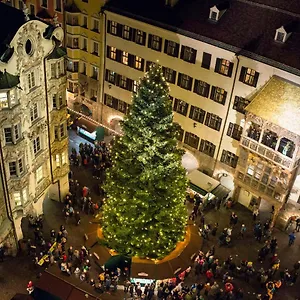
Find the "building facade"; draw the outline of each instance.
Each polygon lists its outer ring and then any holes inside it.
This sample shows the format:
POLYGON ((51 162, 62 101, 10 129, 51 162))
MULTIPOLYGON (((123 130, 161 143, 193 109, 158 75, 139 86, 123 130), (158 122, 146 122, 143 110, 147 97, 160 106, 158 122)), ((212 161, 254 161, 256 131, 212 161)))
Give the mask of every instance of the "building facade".
MULTIPOLYGON (((165 79, 169 82, 175 121, 179 123, 182 129, 179 143, 198 159, 201 170, 219 179, 225 176, 231 179, 234 198, 250 208, 256 200, 259 205, 264 198, 269 203, 277 203, 276 207, 280 209, 287 198, 296 203, 298 199, 290 199, 291 190, 297 190, 294 185, 298 164, 288 167, 288 181, 286 190, 280 190, 279 194, 271 187, 274 174, 260 178, 265 188, 260 195, 256 189, 256 195, 249 193, 249 202, 242 200, 239 167, 240 156, 244 157, 247 127, 250 117, 250 111, 246 119, 246 108, 258 92, 265 87, 271 78, 278 77, 296 84, 300 83, 300 66, 296 49, 298 28, 295 23, 300 21, 300 7, 294 0, 287 8, 283 1, 277 1, 278 7, 272 7, 267 1, 235 0, 230 2, 210 1, 195 1, 189 5, 185 5, 184 1, 154 1, 141 4, 137 1, 128 1, 112 0, 103 8, 103 29, 106 33, 105 42, 106 57, 103 66, 104 75, 102 120, 105 125, 115 128, 130 108, 132 92, 137 89, 139 79, 154 61, 162 65, 165 79)), ((268 155, 263 157, 272 164, 284 168, 282 163, 278 163, 273 155, 271 160, 268 155)), ((248 192, 251 185, 243 179, 243 188, 248 192)), ((280 142, 283 132, 291 132, 281 124, 280 142)), ((282 156, 287 156, 277 144, 276 152, 279 148, 282 156)), ((297 146, 298 139, 291 139, 297 146)), ((256 152, 248 147, 249 153, 256 152)), ((290 135, 286 134, 286 139, 290 139, 290 135)))
POLYGON ((1 227, 0 243, 6 243, 13 248, 17 245, 13 242, 22 238, 21 222, 23 217, 29 214, 36 215, 43 213, 43 201, 46 199, 61 200, 69 190, 68 179, 69 166, 68 159, 68 152, 66 98, 66 92, 65 51, 61 46, 64 36, 62 28, 34 19, 30 19, 28 10, 21 11, 0 3, 0 27, 7 29, 1 31, 0 39, 1 45, 0 76, 0 153, 1 175, 4 205, 1 205, 1 227))

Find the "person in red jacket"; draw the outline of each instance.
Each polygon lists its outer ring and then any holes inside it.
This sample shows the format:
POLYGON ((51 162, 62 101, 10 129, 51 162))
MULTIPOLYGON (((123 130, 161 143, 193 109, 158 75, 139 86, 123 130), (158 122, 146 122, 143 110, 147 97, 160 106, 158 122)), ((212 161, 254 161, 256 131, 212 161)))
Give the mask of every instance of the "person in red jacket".
POLYGON ((233 291, 234 288, 231 282, 227 282, 225 285, 225 292, 228 293, 232 291, 233 291))
POLYGON ((210 282, 213 277, 213 273, 211 269, 207 270, 206 273, 207 283, 210 282))

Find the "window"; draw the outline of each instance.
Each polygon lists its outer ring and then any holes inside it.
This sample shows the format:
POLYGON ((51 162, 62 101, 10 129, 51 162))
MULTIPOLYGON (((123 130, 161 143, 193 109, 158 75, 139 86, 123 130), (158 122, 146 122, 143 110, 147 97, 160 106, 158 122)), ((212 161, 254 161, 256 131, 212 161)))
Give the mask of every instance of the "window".
POLYGON ((194 93, 195 93, 199 95, 204 97, 208 97, 210 88, 210 85, 207 83, 203 81, 199 80, 195 80, 194 89, 194 93))
POLYGON ((36 173, 36 182, 39 183, 43 178, 43 166, 39 166, 41 167, 37 168, 36 173))
POLYGON ((24 188, 22 191, 23 204, 26 204, 28 200, 27 192, 27 188, 24 188))
POLYGON ((278 43, 279 42, 283 43, 285 40, 286 34, 284 32, 280 32, 278 31, 277 30, 275 39, 278 43))
POLYGON ((83 28, 87 28, 87 16, 83 16, 82 22, 82 26, 83 28))
POLYGON ((65 165, 67 161, 66 162, 67 157, 66 159, 66 153, 64 152, 62 153, 61 154, 61 159, 62 165, 65 165))
POLYGON ((87 40, 86 38, 82 38, 82 49, 83 51, 87 51, 87 43, 88 45, 87 40))
POLYGON ((33 103, 33 104, 30 109, 30 114, 31 122, 34 122, 38 117, 38 105, 37 103, 33 103))
POLYGON ((1 92, 0 95, 0 108, 8 108, 8 92, 1 92))
POLYGON ((147 73, 150 69, 150 67, 155 63, 151 61, 147 61, 146 64, 146 71, 147 73))
POLYGON ((19 140, 21 136, 20 135, 20 124, 17 124, 13 125, 14 140, 15 142, 19 140))
POLYGON ((9 172, 10 176, 17 176, 17 164, 14 160, 13 162, 9 162, 9 172))
POLYGON ((203 123, 205 115, 206 112, 200 108, 197 107, 192 105, 190 111, 189 118, 190 118, 200 123, 203 123))
POLYGON ((194 49, 190 47, 184 46, 183 47, 182 45, 181 50, 180 58, 187 62, 194 63, 195 63, 196 60, 197 50, 194 49))
POLYGON ((193 81, 192 77, 189 76, 185 74, 180 73, 179 72, 178 77, 177 85, 181 87, 182 88, 189 90, 191 90, 192 86, 192 81, 193 81))
POLYGON ((179 99, 175 99, 173 107, 173 111, 174 111, 185 116, 187 115, 188 107, 189 106, 187 102, 184 101, 179 99))
POLYGON ((93 89, 90 90, 90 94, 91 100, 93 100, 95 103, 97 100, 97 90, 93 89))
POLYGON ((122 88, 127 89, 127 78, 125 76, 121 75, 119 77, 119 86, 122 88))
POLYGON ((45 7, 43 8, 48 8, 48 1, 46 0, 41 0, 41 6, 45 7))
POLYGON ((61 107, 65 105, 64 97, 63 96, 61 92, 60 91, 58 99, 59 105, 59 107, 61 107))
POLYGON ((174 57, 178 57, 179 51, 179 44, 175 42, 167 40, 165 40, 164 53, 166 53, 166 54, 174 57))
POLYGON ((14 200, 16 208, 17 206, 21 206, 22 205, 21 194, 20 192, 14 192, 13 195, 14 200))
POLYGON ((6 144, 11 143, 12 143, 13 139, 12 134, 12 128, 10 127, 6 127, 8 128, 4 128, 4 132, 5 142, 6 144))
POLYGON ((99 44, 97 42, 93 42, 93 54, 94 54, 98 56, 99 54, 99 44))
POLYGON ((110 70, 106 70, 106 81, 110 82, 111 83, 115 84, 116 80, 116 73, 110 70))
POLYGON ((78 72, 78 70, 79 62, 77 61, 73 61, 69 60, 68 62, 67 69, 68 71, 73 72, 78 72))
POLYGON ((133 84, 133 92, 135 92, 136 94, 138 87, 138 81, 134 81, 133 84))
POLYGON ((61 12, 62 10, 61 0, 56 0, 56 11, 57 11, 61 12))
POLYGON ((128 52, 123 51, 122 53, 122 57, 121 60, 123 64, 128 65, 128 52))
POLYGON ((226 101, 227 93, 223 88, 219 88, 219 87, 212 86, 212 88, 210 98, 211 99, 214 101, 224 105, 226 101))
POLYGON ((104 100, 104 104, 110 107, 115 108, 115 98, 110 95, 106 94, 105 95, 104 100))
POLYGON ((182 142, 182 141, 184 134, 184 130, 179 126, 178 125, 177 136, 177 140, 181 142, 182 142))
POLYGON ((53 109, 57 109, 58 108, 57 103, 57 94, 54 94, 52 97, 52 107, 53 109))
POLYGON ((122 36, 124 39, 129 40, 130 40, 130 27, 126 25, 123 25, 122 36))
POLYGON ((204 52, 203 53, 202 62, 201 67, 209 70, 210 69, 211 59, 211 54, 204 52))
POLYGON ((86 63, 85 62, 81 62, 81 74, 86 75, 86 69, 87 71, 86 63))
POLYGON ((223 75, 230 77, 231 77, 233 68, 233 62, 232 64, 229 60, 217 58, 216 62, 215 71, 216 72, 223 75))
POLYGON ((99 32, 99 20, 93 19, 93 29, 91 29, 95 32, 99 32))
POLYGON ((118 23, 114 21, 108 21, 108 32, 114 35, 117 35, 118 29, 117 31, 118 27, 118 23))
POLYGON ((212 143, 206 140, 204 140, 202 139, 200 143, 199 151, 211 157, 214 157, 215 150, 216 146, 212 143))
POLYGON ((236 140, 240 141, 243 129, 242 127, 237 124, 231 123, 230 121, 228 128, 227 135, 231 137, 236 140))
POLYGON ((216 115, 211 113, 208 113, 206 114, 205 125, 215 130, 219 131, 221 126, 222 120, 219 116, 216 115))
POLYGON ((99 72, 98 67, 94 66, 92 66, 92 78, 98 80, 98 74, 99 72))
POLYGON ((157 51, 161 51, 162 49, 162 38, 158 36, 150 34, 149 35, 148 44, 148 48, 150 48, 157 51))
POLYGON ((79 20, 77 14, 76 16, 71 14, 67 14, 66 18, 66 22, 68 25, 77 26, 79 25, 79 20))
POLYGON ((19 9, 22 10, 23 8, 23 1, 21 0, 19 0, 19 9))
POLYGON ((188 132, 185 133, 184 143, 196 149, 198 149, 199 141, 200 140, 198 136, 192 133, 188 132))
POLYGON ((35 155, 38 154, 41 149, 40 138, 39 136, 37 137, 33 140, 33 150, 35 155))
POLYGON ((56 78, 56 64, 51 64, 51 68, 50 66, 51 72, 51 78, 56 78))
POLYGON ((144 59, 140 57, 136 56, 134 56, 134 68, 140 70, 142 70, 143 72, 144 66, 144 59))
POLYGON ((252 69, 243 67, 242 66, 239 81, 240 81, 248 85, 255 87, 257 86, 258 76, 259 78, 259 73, 252 69))
POLYGON ((123 101, 122 100, 118 100, 118 106, 117 110, 123 113, 126 113, 127 104, 123 101))
POLYGON ((225 163, 227 165, 232 166, 230 167, 236 168, 236 167, 238 160, 238 156, 235 155, 235 154, 225 150, 223 150, 221 158, 221 162, 225 163))
POLYGON ((35 6, 32 4, 30 4, 30 13, 31 15, 35 15, 35 6))
POLYGON ((253 176, 255 167, 254 165, 249 165, 247 169, 247 175, 253 176))
POLYGON ((36 85, 35 79, 35 75, 34 72, 29 72, 27 75, 27 79, 29 90, 33 89, 36 85))
POLYGON ((142 45, 145 45, 146 39, 146 33, 140 30, 136 29, 135 34, 135 43, 142 45))
POLYGON ((250 102, 251 101, 242 97, 236 96, 235 97, 233 106, 233 110, 234 109, 239 112, 243 114, 245 114, 245 108, 250 102))
POLYGON ((61 155, 57 154, 56 153, 55 158, 56 167, 60 167, 60 156, 61 155))
POLYGON ((170 68, 164 67, 163 66, 163 70, 164 76, 166 81, 170 83, 175 84, 176 80, 176 71, 170 68))
POLYGON ((23 159, 21 158, 19 159, 18 160, 18 168, 19 174, 22 174, 24 170, 23 165, 23 159))
POLYGON ((116 60, 117 56, 117 49, 114 47, 107 46, 109 47, 107 47, 108 49, 107 54, 108 58, 113 59, 111 60, 116 60))
POLYGON ((62 138, 66 136, 66 130, 65 126, 66 128, 65 123, 61 123, 63 124, 60 124, 60 137, 62 138))

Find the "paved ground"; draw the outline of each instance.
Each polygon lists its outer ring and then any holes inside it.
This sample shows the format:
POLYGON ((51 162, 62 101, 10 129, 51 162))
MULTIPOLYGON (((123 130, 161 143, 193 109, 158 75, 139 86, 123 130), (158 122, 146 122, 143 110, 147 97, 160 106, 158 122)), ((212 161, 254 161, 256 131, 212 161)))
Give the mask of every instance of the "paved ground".
MULTIPOLYGON (((257 263, 257 253, 264 243, 259 243, 254 240, 252 232, 252 222, 251 213, 245 208, 240 205, 236 205, 232 210, 236 212, 239 218, 239 221, 233 233, 233 245, 229 248, 216 246, 216 255, 222 260, 226 259, 229 255, 234 255, 237 264, 240 260, 245 259, 253 261, 255 269, 259 269, 262 265, 267 267, 269 263, 268 259, 264 264, 257 263), (248 230, 244 240, 235 239, 242 223, 246 224, 248 230)), ((0 289, 1 293, 0 300, 8 300, 17 292, 26 293, 26 286, 29 280, 36 280, 36 276, 39 271, 25 254, 21 254, 14 258, 7 258, 4 263, 0 263, 0 289)), ((278 252, 281 262, 281 268, 286 267, 291 268, 294 263, 300 259, 300 234, 298 234, 295 244, 288 248, 288 233, 279 231, 274 228, 274 235, 277 237, 279 246, 278 252)), ((63 204, 49 200, 44 202, 45 220, 44 231, 46 237, 52 228, 57 231, 60 225, 64 223, 62 212, 63 204)), ((78 227, 71 222, 65 226, 69 233, 69 238, 68 245, 78 248, 84 244, 84 235, 86 232, 86 228, 90 227, 89 222, 92 216, 82 215, 82 224, 78 227)), ((231 211, 221 207, 219 211, 209 210, 205 215, 206 222, 213 224, 219 222, 219 233, 223 228, 228 226, 231 211)), ((90 187, 92 191, 92 197, 99 197, 97 194, 97 180, 93 179, 89 169, 81 168, 79 169, 73 168, 75 179, 78 179, 82 185, 86 185, 90 187)), ((248 284, 238 279, 234 281, 238 287, 242 287, 245 291, 245 295, 244 299, 255 299, 255 294, 261 290, 255 278, 248 284)), ((300 289, 296 286, 290 287, 282 287, 274 298, 275 299, 293 300, 300 296, 300 289)), ((70 132, 70 147, 78 148, 80 142, 87 142, 80 138, 74 132, 70 132)), ((207 251, 213 244, 217 245, 217 237, 209 237, 209 241, 204 241, 203 251, 207 251)), ((25 237, 33 237, 33 232, 29 229, 26 220, 23 224, 25 237)), ((123 292, 113 296, 112 299, 123 299, 123 292)), ((196 280, 194 276, 190 276, 186 283, 192 283, 196 280)), ((100 268, 93 264, 94 274, 96 274, 100 268)), ((202 276, 199 281, 205 281, 202 276)))

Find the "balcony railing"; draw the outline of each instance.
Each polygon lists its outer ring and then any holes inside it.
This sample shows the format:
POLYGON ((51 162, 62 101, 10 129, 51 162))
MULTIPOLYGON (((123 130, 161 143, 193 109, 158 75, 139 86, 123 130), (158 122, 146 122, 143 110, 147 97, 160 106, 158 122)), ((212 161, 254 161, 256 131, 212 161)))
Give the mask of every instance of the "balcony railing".
POLYGON ((268 159, 273 161, 275 163, 286 169, 292 170, 293 169, 299 165, 299 161, 296 161, 296 162, 292 159, 264 145, 259 143, 256 141, 244 136, 242 136, 240 144, 244 147, 268 159))

